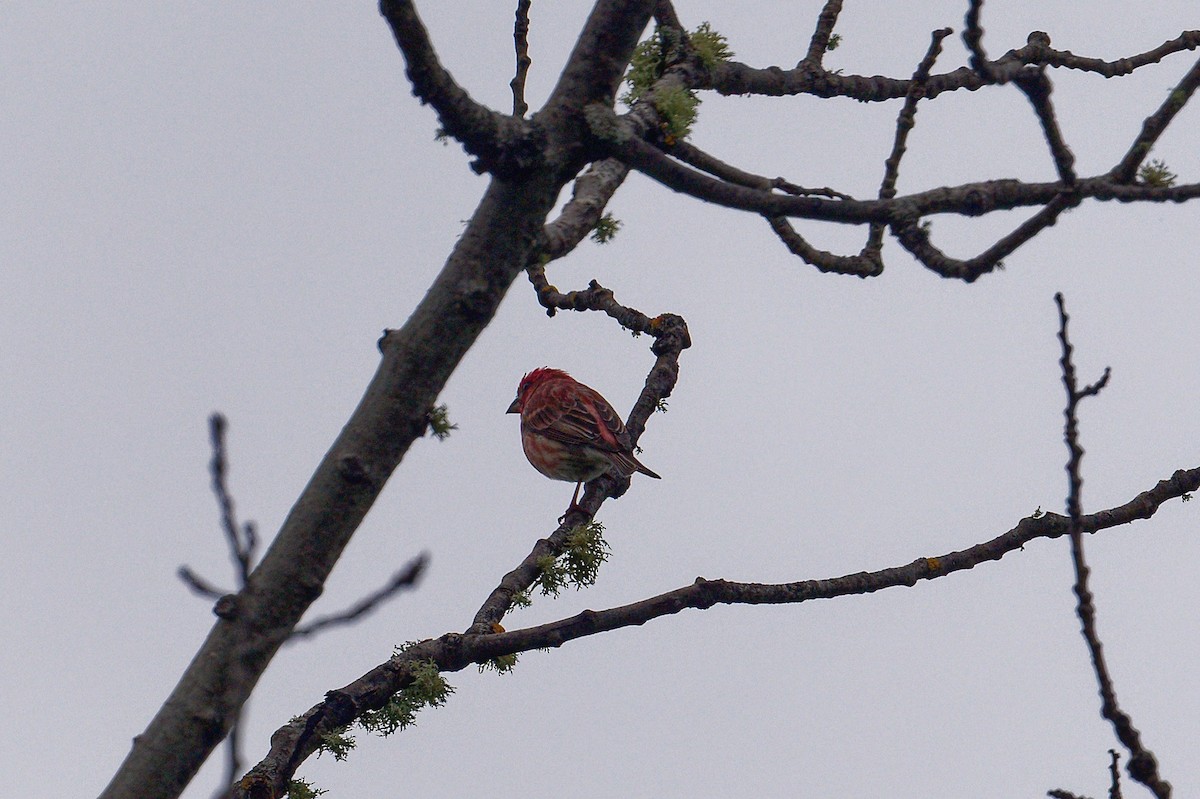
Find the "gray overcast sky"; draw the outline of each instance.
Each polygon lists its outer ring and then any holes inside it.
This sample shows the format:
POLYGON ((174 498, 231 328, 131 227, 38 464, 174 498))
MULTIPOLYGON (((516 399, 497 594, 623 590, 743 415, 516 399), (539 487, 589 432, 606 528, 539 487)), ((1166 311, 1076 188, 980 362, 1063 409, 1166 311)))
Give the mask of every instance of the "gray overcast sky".
MULTIPOLYGON (((458 147, 434 142, 435 116, 411 97, 395 45, 372 3, 8 4, 0 16, 0 326, 0 465, 5 483, 1 675, 12 720, 0 742, 0 767, 9 796, 88 796, 100 791, 198 647, 213 617, 173 576, 184 562, 216 582, 232 582, 206 472, 208 413, 230 417, 231 484, 241 514, 272 534, 352 409, 376 364, 379 332, 401 325, 440 266, 485 186, 458 147)), ((1060 510, 1065 487, 1053 292, 1066 292, 1083 380, 1112 365, 1112 386, 1082 409, 1086 510, 1120 504, 1198 458, 1197 208, 1085 203, 974 286, 940 280, 888 244, 884 276, 868 281, 819 274, 788 255, 759 218, 704 206, 633 175, 610 206, 625 225, 609 246, 584 245, 550 273, 564 291, 597 279, 642 312, 683 314, 693 334, 676 393, 642 438, 643 460, 658 473, 600 512, 614 553, 593 590, 538 601, 505 621, 512 628, 635 600, 705 577, 769 581, 831 577, 957 550, 1002 533, 1036 508, 1060 510)), ((1111 746, 1074 616, 1067 541, 1038 541, 996 563, 909 589, 785 608, 716 607, 526 655, 512 676, 454 673, 452 701, 389 741, 363 737, 347 765, 314 758, 299 773, 338 797, 435 796, 1037 796, 1054 787, 1103 795, 1111 746)), ((546 316, 521 280, 442 394, 458 431, 414 446, 336 569, 318 612, 346 606, 420 550, 433 557, 423 586, 361 624, 282 651, 249 706, 244 754, 256 763, 273 729, 388 656, 394 644, 463 629, 488 591, 553 526, 572 489, 540 477, 522 457, 515 418, 502 414, 522 373, 542 364, 565 368, 628 410, 652 361, 647 345, 597 315, 546 316)), ((1181 797, 1200 794, 1198 553, 1194 506, 1172 503, 1154 519, 1087 539, 1102 634, 1121 696, 1181 797)), ((746 169, 865 196, 876 192, 899 103, 705 97, 694 141, 746 169)), ((958 94, 922 106, 900 178, 901 192, 994 177, 1052 180, 1053 168, 1026 100, 1012 87, 958 94)), ((1194 0, 1137 3, 1011 0, 986 6, 987 49, 995 56, 1046 29, 1057 47, 1108 59, 1146 50, 1198 24, 1194 0)), ((1055 73, 1059 118, 1084 176, 1108 170, 1194 59, 1186 53, 1121 80, 1055 73)), ((849 3, 838 27, 845 43, 826 62, 848 73, 910 75, 935 27, 960 28, 965 2, 849 3)), ((418 2, 444 61, 477 99, 507 110, 513 2, 418 2)), ((745 62, 791 66, 803 54, 820 2, 679 2, 687 26, 709 20, 745 62)), ((555 78, 590 4, 534 3, 529 99, 535 109, 555 78)), ((934 239, 955 256, 972 256, 1020 220, 1015 214, 976 220, 934 219, 934 239)), ((1154 151, 1187 181, 1197 181, 1198 109, 1189 105, 1154 151)), ((862 232, 806 225, 817 246, 857 252, 862 232)), ((220 769, 209 764, 186 796, 209 797, 220 769)), ((966 61, 956 34, 937 71, 966 61)))

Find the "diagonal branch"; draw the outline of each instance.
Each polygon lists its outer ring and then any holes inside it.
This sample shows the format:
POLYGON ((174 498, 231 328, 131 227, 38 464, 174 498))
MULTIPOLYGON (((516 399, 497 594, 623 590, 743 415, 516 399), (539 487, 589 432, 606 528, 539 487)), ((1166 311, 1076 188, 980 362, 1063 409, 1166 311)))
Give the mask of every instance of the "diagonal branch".
POLYGON ((380 11, 390 27, 407 64, 406 74, 412 85, 414 94, 421 102, 431 105, 437 113, 443 132, 461 143, 466 151, 477 158, 471 166, 477 172, 508 174, 528 167, 535 150, 529 141, 530 127, 524 120, 500 114, 473 100, 442 65, 414 6, 407 0, 381 0, 380 11))
POLYGON ((561 258, 573 250, 598 224, 609 201, 628 175, 628 167, 620 161, 611 158, 592 163, 585 172, 575 179, 571 199, 565 205, 557 218, 544 226, 539 256, 549 260, 561 258))
MULTIPOLYGON (((1050 98, 1052 85, 1041 67, 1031 71, 1023 71, 1014 78, 1014 82, 1031 103, 1037 116, 1060 179, 1065 185, 1070 186, 1076 182, 1077 176, 1074 170, 1074 155, 1066 144, 1059 127, 1050 98)), ((1031 41, 1037 35, 1031 33, 1031 41)), ((1044 43, 1050 44, 1047 36, 1044 43)))
POLYGON ((310 637, 331 628, 350 624, 370 614, 401 592, 416 586, 420 579, 428 563, 429 557, 427 553, 422 553, 394 574, 385 585, 362 598, 349 608, 341 612, 320 617, 302 625, 297 625, 292 632, 289 643, 306 637, 310 637))
POLYGON ((1200 61, 1197 61, 1158 109, 1145 120, 1141 131, 1123 158, 1109 173, 1115 182, 1128 183, 1133 180, 1139 166, 1163 132, 1200 86, 1200 61))
MULTIPOLYGON (((511 632, 451 633, 416 644, 386 661, 343 688, 329 692, 326 699, 279 729, 272 737, 270 753, 239 783, 239 798, 278 797, 300 763, 318 749, 323 735, 341 730, 365 712, 383 706, 393 694, 411 683, 413 665, 432 661, 443 672, 458 671, 470 665, 534 649, 559 646, 571 640, 640 624, 687 609, 706 609, 716 604, 794 604, 812 600, 870 593, 941 577, 998 559, 1038 538, 1058 538, 1068 533, 1069 519, 1055 513, 1022 519, 1014 528, 987 542, 937 557, 922 557, 906 565, 831 578, 780 584, 762 584, 700 579, 687 586, 628 605, 597 611, 587 610, 566 619, 511 632)), ((1181 470, 1125 504, 1080 518, 1080 527, 1087 533, 1150 518, 1163 503, 1200 489, 1200 467, 1185 471, 1181 470)))
POLYGON ((1078 389, 1068 333, 1068 317, 1062 294, 1057 293, 1055 299, 1059 314, 1059 339, 1063 350, 1060 362, 1066 394, 1064 437, 1070 454, 1066 469, 1069 479, 1069 490, 1067 500, 1069 538, 1076 577, 1074 589, 1077 599, 1077 613, 1098 683, 1102 702, 1101 715, 1112 724, 1117 737, 1131 754, 1127 767, 1132 778, 1145 785, 1160 799, 1170 799, 1171 785, 1159 777, 1156 758, 1141 742, 1140 734, 1128 714, 1120 709, 1112 679, 1107 667, 1096 625, 1096 613, 1093 596, 1088 586, 1089 570, 1084 556, 1082 536, 1081 486, 1080 464, 1084 453, 1078 438, 1077 408, 1080 400, 1095 395, 1107 385, 1111 370, 1106 368, 1101 378, 1093 384, 1078 389))
MULTIPOLYGON (((932 33, 928 50, 913 75, 909 90, 897 119, 892 151, 886 160, 884 174, 878 194, 880 200, 889 200, 895 197, 900 163, 907 149, 907 137, 915 125, 915 119, 918 103, 925 95, 925 89, 930 74, 942 47, 942 41, 952 33, 951 29, 943 28, 932 33)), ((882 268, 881 253, 885 226, 877 221, 869 226, 868 238, 863 251, 864 255, 872 255, 882 268)))

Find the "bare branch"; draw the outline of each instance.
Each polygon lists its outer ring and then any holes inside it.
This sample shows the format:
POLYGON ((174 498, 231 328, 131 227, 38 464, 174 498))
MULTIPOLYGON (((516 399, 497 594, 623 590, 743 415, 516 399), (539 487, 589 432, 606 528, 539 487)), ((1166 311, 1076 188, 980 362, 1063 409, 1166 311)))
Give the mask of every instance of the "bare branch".
POLYGON ((987 57, 982 42, 984 31, 980 23, 983 0, 970 0, 964 23, 964 30, 962 36, 965 45, 971 54, 970 63, 971 68, 980 79, 988 83, 996 82, 996 68, 987 57))
POLYGON ((670 0, 658 0, 653 14, 656 22, 659 26, 669 28, 681 34, 685 42, 687 37, 687 32, 680 20, 670 0))
POLYGON ((387 584, 364 597, 345 611, 320 617, 306 624, 299 625, 293 630, 289 642, 313 635, 333 627, 348 625, 373 612, 385 603, 406 589, 415 587, 428 563, 429 558, 426 552, 409 561, 401 570, 394 574, 387 584))
POLYGON ((617 159, 605 159, 591 164, 585 172, 575 179, 572 196, 556 219, 545 225, 539 255, 549 260, 560 258, 572 251, 598 224, 608 203, 628 174, 628 167, 617 159))
POLYGON ((216 600, 230 592, 220 590, 197 574, 189 567, 185 565, 177 569, 177 576, 195 593, 204 598, 216 600))
MULTIPOLYGON (((925 87, 932 69, 941 50, 942 41, 952 33, 951 29, 945 28, 933 32, 928 50, 912 76, 910 87, 897 120, 892 150, 885 162, 885 169, 878 196, 882 200, 889 200, 895 197, 900 163, 906 151, 907 136, 914 126, 918 102, 924 97, 925 87)), ((862 254, 873 255, 882 268, 881 253, 885 226, 877 221, 869 226, 868 238, 862 254)))
POLYGON ((1062 212, 1079 204, 1080 198, 1076 195, 1065 192, 1056 196, 1044 207, 979 255, 964 261, 947 256, 929 241, 929 231, 912 220, 893 225, 892 230, 897 239, 920 263, 943 277, 961 279, 969 283, 1003 265, 1001 260, 1046 228, 1053 225, 1062 212))
MULTIPOLYGON (((824 70, 814 70, 807 61, 792 69, 782 69, 776 66, 756 68, 733 60, 713 66, 708 83, 694 85, 696 89, 711 88, 724 95, 752 94, 770 96, 809 94, 821 97, 846 97, 866 102, 876 102, 902 98, 908 94, 910 80, 877 76, 843 75, 824 70)), ((931 98, 949 91, 974 90, 989 84, 1007 82, 1025 65, 1038 65, 1092 72, 1108 78, 1126 75, 1139 68, 1159 62, 1167 56, 1200 47, 1200 30, 1190 30, 1147 52, 1110 62, 1034 45, 1012 50, 996 60, 986 62, 985 70, 991 77, 985 80, 972 67, 961 67, 946 73, 931 76, 926 87, 926 96, 931 98)))
POLYGON ((1080 464, 1084 452, 1078 441, 1077 407, 1080 399, 1095 395, 1106 385, 1110 375, 1108 367, 1099 381, 1078 389, 1067 328, 1069 318, 1066 312, 1063 297, 1061 293, 1054 295, 1059 313, 1059 338, 1062 348, 1061 365, 1066 395, 1064 438, 1069 451, 1069 458, 1066 468, 1069 478, 1069 490, 1067 499, 1068 529, 1076 578, 1074 588, 1077 599, 1077 612, 1096 676, 1102 702, 1101 715, 1112 724, 1117 737, 1131 754, 1127 768, 1132 778, 1145 785, 1160 799, 1170 799, 1171 785, 1160 778, 1155 757, 1141 742, 1140 735, 1129 716, 1119 706, 1114 686, 1105 661, 1096 625, 1094 600, 1088 585, 1089 570, 1083 553, 1082 534, 1084 530, 1081 508, 1081 485, 1080 464))
POLYGON ((515 16, 514 32, 513 36, 515 45, 516 57, 516 72, 510 84, 513 96, 513 116, 522 118, 529 108, 524 98, 525 83, 531 62, 528 45, 529 21, 529 11, 532 0, 518 0, 515 16))
POLYGON ((884 270, 879 247, 872 249, 870 242, 858 255, 848 256, 840 255, 814 247, 798 233, 785 217, 771 216, 767 220, 772 229, 790 251, 822 272, 852 275, 864 278, 876 276, 884 270))
POLYGON ((820 66, 829 46, 832 34, 842 7, 842 0, 827 0, 818 17, 816 26, 812 35, 807 53, 798 66, 805 65, 820 66))
MULTIPOLYGON (((849 200, 854 198, 828 187, 808 188, 795 185, 781 177, 769 178, 744 171, 718 159, 686 141, 678 141, 669 147, 669 153, 681 161, 729 183, 768 192, 775 190, 794 196, 813 196, 849 200)), ((766 216, 767 220, 772 229, 790 251, 823 272, 853 275, 861 277, 875 276, 882 271, 882 263, 878 256, 878 249, 871 251, 866 249, 857 256, 844 256, 813 247, 793 227, 784 216, 766 216)))
POLYGON ((1176 115, 1190 99, 1200 85, 1200 61, 1197 61, 1158 109, 1144 121, 1141 132, 1124 157, 1109 173, 1117 183, 1128 183, 1133 180, 1141 163, 1149 153, 1152 147, 1176 115))
POLYGON ((1122 799, 1120 784, 1119 759, 1119 754, 1115 749, 1109 749, 1110 761, 1109 769, 1110 775, 1110 782, 1109 799, 1122 799))
MULTIPOLYGON (((1060 179, 1064 184, 1069 186, 1075 183, 1077 178, 1074 168, 1074 156, 1062 136, 1050 99, 1052 84, 1046 76, 1043 67, 1024 70, 1015 77, 1013 81, 1029 100, 1035 111, 1044 134, 1060 179)), ((1036 32, 1030 35, 1030 43, 1049 45, 1049 38, 1045 33, 1036 32)))
MULTIPOLYGON (((342 729, 365 711, 381 707, 394 693, 412 682, 411 664, 432 661, 444 672, 458 671, 470 665, 537 648, 556 647, 574 639, 636 625, 688 609, 706 609, 716 604, 790 604, 854 594, 864 594, 942 577, 1004 556, 1039 538, 1056 538, 1068 533, 1070 520, 1054 513, 1022 519, 1012 530, 984 543, 937 557, 920 558, 909 564, 869 573, 864 572, 833 578, 772 585, 701 579, 690 585, 632 604, 600 611, 584 611, 572 617, 534 627, 494 634, 489 622, 496 620, 492 598, 515 589, 507 582, 531 584, 535 574, 525 562, 510 574, 481 610, 469 634, 450 633, 420 643, 389 659, 344 688, 329 692, 325 700, 282 727, 272 736, 270 753, 239 782, 238 798, 279 797, 300 763, 317 749, 323 734, 342 729)), ((1200 467, 1176 473, 1125 504, 1079 519, 1082 531, 1093 532, 1151 517, 1164 502, 1200 488, 1200 467)))
POLYGON ((500 114, 474 101, 441 64, 426 30, 411 2, 407 0, 381 0, 380 11, 390 26, 407 65, 406 73, 412 85, 414 95, 424 103, 430 104, 436 111, 443 131, 461 143, 466 151, 476 157, 471 168, 478 172, 509 174, 529 168, 536 149, 528 140, 530 127, 523 120, 500 114))
POLYGON ((235 514, 233 501, 226 485, 227 465, 225 450, 225 436, 227 421, 223 415, 215 413, 210 416, 210 436, 213 453, 210 463, 210 471, 212 478, 212 489, 217 499, 221 517, 222 528, 225 533, 228 545, 238 571, 238 587, 244 587, 247 582, 257 546, 257 535, 253 523, 247 523, 243 528, 238 525, 235 514))

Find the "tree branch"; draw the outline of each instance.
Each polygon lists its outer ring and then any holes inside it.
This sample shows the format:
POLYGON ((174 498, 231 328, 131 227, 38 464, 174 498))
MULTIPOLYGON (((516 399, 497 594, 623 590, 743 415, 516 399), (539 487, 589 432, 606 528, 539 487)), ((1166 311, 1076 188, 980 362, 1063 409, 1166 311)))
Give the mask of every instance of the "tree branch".
POLYGON ((827 0, 818 16, 817 23, 810 41, 808 50, 805 56, 797 66, 820 67, 825 53, 827 52, 836 22, 842 8, 842 0, 827 0))
POLYGON ((475 101, 455 81, 439 60, 424 26, 411 2, 407 0, 380 0, 380 12, 388 23, 407 64, 406 73, 413 87, 413 93, 422 103, 431 105, 437 113, 443 131, 463 145, 465 150, 477 159, 470 165, 477 173, 490 172, 501 175, 511 175, 530 169, 537 161, 537 149, 532 140, 532 128, 522 119, 498 113, 475 101))
POLYGON ((1141 132, 1123 158, 1109 173, 1116 183, 1128 183, 1133 180, 1139 166, 1148 154, 1154 144, 1177 114, 1190 99, 1200 85, 1200 61, 1197 61, 1158 109, 1144 121, 1141 132))
POLYGON ((308 623, 296 626, 289 639, 289 643, 305 637, 310 637, 333 627, 348 625, 373 612, 385 603, 403 591, 416 586, 420 579, 429 560, 428 553, 422 553, 394 574, 385 585, 362 598, 345 611, 320 617, 308 623))
POLYGON ((1082 635, 1087 645, 1098 684, 1102 702, 1101 715, 1112 724, 1117 737, 1131 754, 1126 768, 1133 779, 1145 785, 1160 799, 1170 799, 1171 785, 1159 777, 1156 758, 1142 743, 1139 733, 1128 714, 1120 709, 1112 679, 1108 671, 1096 625, 1096 614, 1093 596, 1088 586, 1089 570, 1083 553, 1080 462, 1084 453, 1078 439, 1077 406, 1081 399, 1098 394, 1107 384, 1111 372, 1107 367, 1099 381, 1078 389, 1068 334, 1068 318, 1062 294, 1057 293, 1055 299, 1059 314, 1059 339, 1063 350, 1060 362, 1067 400, 1064 412, 1064 439, 1069 451, 1067 467, 1069 490, 1067 500, 1069 538, 1076 577, 1074 587, 1082 635))
MULTIPOLYGON (((908 93, 911 80, 877 76, 843 75, 824 70, 815 70, 804 60, 797 68, 784 70, 776 66, 757 68, 735 61, 727 61, 712 67, 707 82, 691 87, 698 89, 712 89, 723 95, 747 95, 782 96, 808 94, 820 97, 846 97, 865 102, 877 102, 902 98, 908 93)), ((1008 81, 1025 65, 1045 66, 1091 72, 1107 78, 1127 75, 1139 68, 1159 62, 1167 56, 1200 47, 1200 30, 1189 30, 1149 51, 1110 62, 1034 45, 1013 50, 996 60, 986 62, 986 70, 992 77, 987 81, 970 67, 964 66, 946 73, 931 76, 926 87, 926 96, 931 98, 946 92, 964 90, 972 91, 983 86, 1008 81)))
MULTIPOLYGON (((572 640, 643 623, 687 609, 706 609, 716 604, 794 604, 813 600, 868 593, 943 577, 1004 556, 1039 538, 1056 538, 1068 533, 1069 519, 1055 513, 1022 519, 1013 529, 987 542, 937 557, 923 557, 903 566, 824 579, 778 584, 757 584, 698 578, 693 584, 628 605, 597 611, 588 610, 555 622, 509 632, 451 633, 416 644, 386 661, 343 688, 329 692, 325 700, 289 722, 272 736, 270 753, 239 783, 238 797, 261 799, 280 796, 300 763, 318 749, 322 735, 342 730, 366 711, 382 707, 394 693, 411 684, 413 664, 432 662, 443 672, 451 672, 508 655, 541 648, 560 646, 572 640)), ((1200 467, 1175 473, 1125 504, 1080 518, 1080 528, 1087 533, 1150 518, 1164 502, 1200 488, 1200 467)))
POLYGON ((513 116, 522 118, 529 108, 524 98, 525 83, 531 62, 528 45, 529 21, 529 11, 532 0, 518 0, 515 16, 514 31, 513 35, 516 54, 516 72, 510 84, 513 96, 513 116))
POLYGON ((561 258, 573 250, 600 222, 607 204, 628 175, 628 167, 617 159, 606 159, 590 164, 586 171, 575 179, 571 199, 564 206, 558 217, 544 227, 538 256, 551 260, 561 258))
MULTIPOLYGON (((1058 125, 1050 98, 1053 86, 1041 68, 1028 72, 1021 72, 1013 81, 1031 103, 1037 116, 1061 182, 1068 186, 1073 185, 1077 179, 1074 169, 1074 155, 1066 144, 1058 125)), ((1044 42, 1048 45, 1050 38, 1046 37, 1044 42)), ((1031 34, 1032 41, 1037 34, 1031 34)))

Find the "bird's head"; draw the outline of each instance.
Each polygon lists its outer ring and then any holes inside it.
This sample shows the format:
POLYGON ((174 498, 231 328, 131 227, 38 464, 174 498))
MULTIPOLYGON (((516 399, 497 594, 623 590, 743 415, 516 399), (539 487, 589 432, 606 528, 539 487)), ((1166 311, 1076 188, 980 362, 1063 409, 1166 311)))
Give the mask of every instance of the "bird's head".
POLYGON ((506 413, 520 413, 523 409, 526 399, 535 388, 548 380, 565 379, 571 380, 569 375, 564 371, 547 367, 540 367, 524 375, 518 385, 516 397, 507 409, 506 413))

